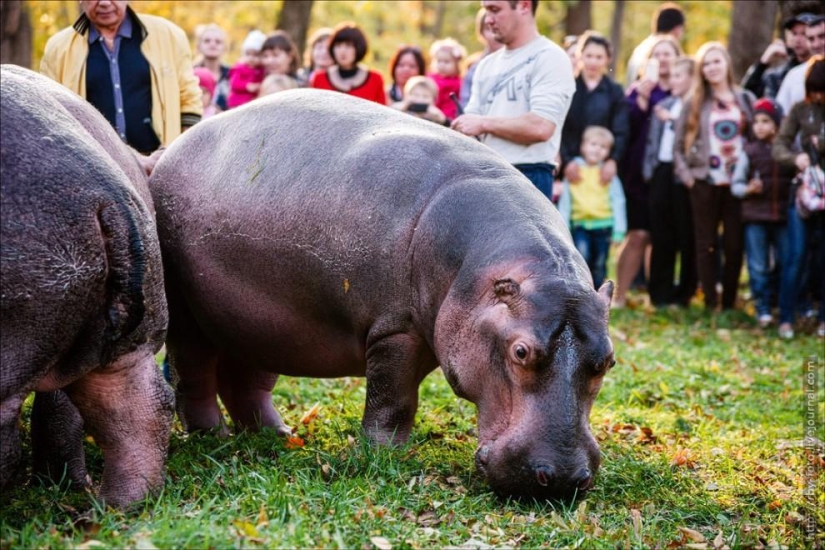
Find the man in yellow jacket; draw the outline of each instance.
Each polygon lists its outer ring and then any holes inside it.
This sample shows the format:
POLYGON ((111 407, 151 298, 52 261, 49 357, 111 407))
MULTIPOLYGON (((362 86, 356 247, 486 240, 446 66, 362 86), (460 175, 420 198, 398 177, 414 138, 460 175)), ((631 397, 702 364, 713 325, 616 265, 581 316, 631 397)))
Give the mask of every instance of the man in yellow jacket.
POLYGON ((81 0, 83 13, 73 26, 60 31, 47 42, 40 69, 41 73, 59 82, 88 100, 106 117, 124 141, 140 152, 146 154, 168 144, 184 130, 200 120, 202 112, 202 93, 193 72, 190 47, 184 31, 166 19, 144 14, 138 15, 128 5, 128 0, 81 0))

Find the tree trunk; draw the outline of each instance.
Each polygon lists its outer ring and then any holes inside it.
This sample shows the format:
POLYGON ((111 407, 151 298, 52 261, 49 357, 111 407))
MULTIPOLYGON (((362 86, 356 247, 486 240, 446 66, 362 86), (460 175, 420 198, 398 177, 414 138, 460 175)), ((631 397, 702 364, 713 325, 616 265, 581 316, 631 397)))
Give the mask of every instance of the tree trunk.
POLYGON ((570 35, 579 35, 587 30, 592 28, 591 11, 592 0, 578 0, 568 4, 565 22, 565 34, 570 35))
POLYGON ((437 39, 441 38, 445 20, 446 6, 446 0, 440 0, 439 1, 436 7, 436 15, 432 31, 432 36, 437 39))
POLYGON ((278 19, 276 28, 287 32, 296 44, 299 53, 298 60, 302 59, 308 32, 312 7, 315 0, 284 0, 278 19))
POLYGON ((614 11, 611 25, 610 36, 610 40, 613 50, 610 65, 611 75, 617 80, 615 71, 617 60, 622 59, 621 51, 622 31, 622 27, 624 18, 625 0, 614 0, 614 11))
POLYGON ((28 8, 22 0, 3 0, 0 4, 0 63, 10 63, 22 66, 31 69, 32 57, 32 28, 28 8))
POLYGON ((774 0, 735 0, 733 3, 731 29, 728 42, 735 80, 739 81, 753 62, 757 61, 772 40, 778 5, 774 0))

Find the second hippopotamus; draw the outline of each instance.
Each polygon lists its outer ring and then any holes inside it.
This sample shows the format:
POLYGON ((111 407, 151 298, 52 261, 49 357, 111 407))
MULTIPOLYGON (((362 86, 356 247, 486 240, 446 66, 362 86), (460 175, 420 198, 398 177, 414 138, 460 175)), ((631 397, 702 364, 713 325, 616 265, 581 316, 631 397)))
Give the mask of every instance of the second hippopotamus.
POLYGON ((181 417, 190 430, 221 426, 218 395, 238 427, 268 426, 287 433, 270 395, 278 375, 318 377, 367 376, 363 429, 376 442, 406 441, 412 428, 421 380, 440 365, 455 393, 477 404, 479 445, 475 463, 497 493, 516 496, 565 497, 588 488, 599 465, 599 449, 589 427, 589 412, 614 355, 607 328, 612 283, 595 290, 588 270, 554 206, 517 171, 484 145, 447 129, 371 103, 332 92, 301 90, 278 94, 202 123, 186 133, 163 154, 150 180, 165 264, 170 316, 167 347, 178 376, 177 395, 181 417))

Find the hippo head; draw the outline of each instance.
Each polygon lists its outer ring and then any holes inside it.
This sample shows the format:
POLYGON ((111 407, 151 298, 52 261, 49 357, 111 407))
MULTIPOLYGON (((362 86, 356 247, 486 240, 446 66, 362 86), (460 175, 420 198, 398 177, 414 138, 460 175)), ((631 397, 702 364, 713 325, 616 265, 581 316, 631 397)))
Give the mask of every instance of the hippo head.
POLYGON ((437 322, 436 344, 444 373, 456 394, 475 403, 478 409, 478 447, 475 458, 476 466, 499 495, 545 499, 568 499, 589 489, 600 463, 599 447, 589 427, 589 414, 605 374, 614 365, 613 348, 608 335, 607 322, 613 284, 608 281, 596 292, 587 277, 564 278, 541 276, 540 268, 499 273, 473 286, 474 290, 452 303, 446 302, 437 322))

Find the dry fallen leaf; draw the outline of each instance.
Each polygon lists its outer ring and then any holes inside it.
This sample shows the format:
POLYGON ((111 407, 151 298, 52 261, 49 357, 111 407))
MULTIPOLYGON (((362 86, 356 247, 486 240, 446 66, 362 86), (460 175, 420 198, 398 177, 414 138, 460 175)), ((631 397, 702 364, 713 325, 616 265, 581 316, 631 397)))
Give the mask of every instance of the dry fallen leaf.
POLYGON ((374 536, 370 538, 370 539, 374 546, 380 550, 392 550, 392 545, 389 540, 384 537, 378 536, 374 536))
POLYGON ((634 534, 637 539, 641 539, 642 524, 642 520, 641 513, 638 509, 631 509, 630 512, 633 528, 634 534))
POLYGON ((304 440, 301 437, 297 436, 289 436, 286 440, 286 448, 289 449, 302 448, 305 444, 304 440))
POLYGON ((684 527, 678 527, 678 530, 689 540, 699 543, 706 542, 706 540, 702 533, 692 529, 684 527))
POLYGON ((693 467, 694 463, 692 459, 690 451, 688 449, 680 448, 674 454, 671 461, 670 465, 674 467, 693 467))
POLYGON ((300 423, 306 425, 310 424, 318 416, 321 406, 319 402, 311 407, 302 417, 300 420, 300 423))

